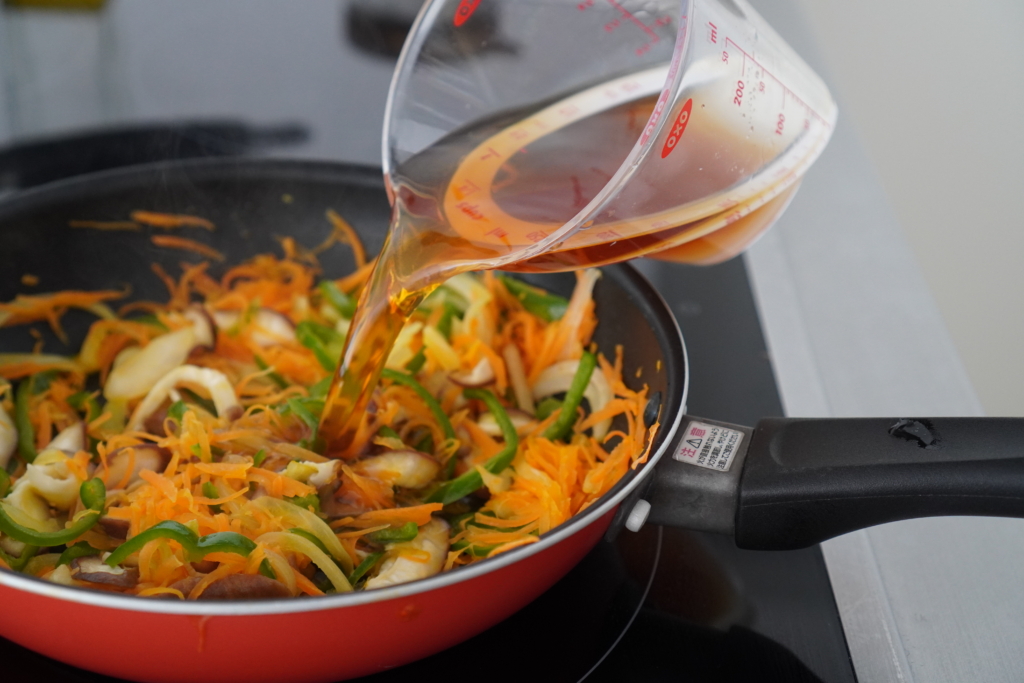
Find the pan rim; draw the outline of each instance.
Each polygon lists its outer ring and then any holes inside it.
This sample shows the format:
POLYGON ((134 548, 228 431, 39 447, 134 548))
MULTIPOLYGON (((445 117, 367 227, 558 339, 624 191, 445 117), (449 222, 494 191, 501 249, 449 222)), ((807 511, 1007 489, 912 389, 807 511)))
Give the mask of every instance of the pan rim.
MULTIPOLYGON (((615 264, 601 269, 615 269, 645 296, 654 328, 660 330, 665 342, 666 373, 682 373, 682 386, 677 395, 664 397, 662 415, 670 418, 671 424, 663 424, 656 437, 657 444, 642 467, 629 472, 594 506, 564 522, 536 542, 458 569, 405 584, 367 591, 327 595, 307 600, 293 598, 207 602, 191 601, 162 601, 57 584, 7 570, 0 570, 0 586, 73 603, 110 609, 168 615, 211 616, 253 616, 315 612, 406 598, 466 581, 504 568, 548 549, 594 523, 610 512, 652 474, 657 463, 671 446, 684 416, 690 381, 688 356, 684 340, 676 319, 662 296, 639 271, 627 264, 615 264)), ((275 173, 289 174, 312 173, 336 177, 349 174, 375 184, 384 182, 380 169, 371 166, 310 160, 217 158, 157 162, 114 169, 57 181, 24 190, 0 201, 0 219, 35 206, 74 199, 100 184, 107 190, 136 185, 157 174, 173 170, 196 173, 198 178, 231 172, 234 177, 275 173)))

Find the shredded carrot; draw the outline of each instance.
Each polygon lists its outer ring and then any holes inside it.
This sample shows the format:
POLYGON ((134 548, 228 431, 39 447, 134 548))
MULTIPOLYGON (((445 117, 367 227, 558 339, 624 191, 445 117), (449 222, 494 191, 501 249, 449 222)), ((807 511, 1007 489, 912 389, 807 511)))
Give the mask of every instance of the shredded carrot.
POLYGON ((46 320, 57 336, 67 343, 67 338, 59 323, 59 319, 68 308, 89 309, 99 303, 124 297, 128 293, 108 290, 91 292, 69 290, 51 294, 29 295, 18 295, 12 302, 0 303, 0 327, 22 324, 46 320))
POLYGON ((95 229, 105 231, 137 231, 141 229, 140 225, 133 221, 109 221, 87 220, 70 220, 67 225, 72 228, 76 228, 95 229))
POLYGON ((333 226, 333 231, 337 236, 338 241, 348 244, 352 249, 357 268, 361 268, 366 265, 367 261, 365 250, 361 241, 354 230, 345 219, 332 209, 327 209, 326 216, 333 226))
MULTIPOLYGON (((0 306, 0 325, 46 320, 56 329, 67 308, 85 308, 97 315, 77 357, 3 353, 0 377, 15 379, 49 371, 49 382, 29 398, 29 416, 37 449, 44 449, 56 434, 82 421, 99 461, 93 473, 89 449, 65 459, 68 473, 80 482, 97 475, 107 485, 106 518, 127 525, 129 539, 166 520, 182 523, 201 537, 219 533, 241 534, 257 544, 247 556, 221 552, 207 554, 208 567, 193 566, 180 543, 162 537, 144 545, 130 560, 138 565, 139 583, 131 588, 105 588, 140 595, 196 599, 223 577, 271 570, 291 595, 321 595, 321 590, 309 579, 310 557, 274 546, 270 535, 299 528, 316 535, 334 557, 357 561, 382 550, 411 562, 439 562, 446 571, 530 544, 598 501, 626 472, 648 460, 658 425, 644 425, 648 389, 624 382, 622 347, 610 359, 598 354, 598 372, 614 394, 605 403, 581 406, 570 439, 553 441, 542 436, 557 417, 531 418, 535 379, 551 365, 593 347, 589 340, 597 323, 590 289, 597 274, 581 275, 564 319, 552 323, 529 312, 498 278, 487 273, 477 284, 460 279, 438 294, 469 306, 460 318, 430 298, 413 315, 414 332, 401 340, 402 365, 421 386, 415 390, 402 381, 384 382, 377 388, 345 461, 335 462, 317 452, 317 422, 331 378, 322 352, 337 353, 351 321, 318 285, 320 253, 341 241, 351 246, 358 269, 333 282, 350 296, 358 296, 373 269, 352 227, 330 210, 331 236, 312 250, 288 236, 279 239, 282 256, 261 255, 212 276, 210 262, 224 257, 207 245, 167 233, 151 235, 153 245, 201 253, 203 262, 151 267, 168 292, 167 304, 142 301, 123 305, 119 315, 142 311, 150 315, 138 320, 118 318, 104 302, 127 292, 67 292, 22 296, 0 306), (141 387, 131 399, 108 400, 108 389, 127 348, 143 353, 169 332, 205 328, 202 318, 212 319, 215 338, 197 348, 183 348, 184 362, 218 378, 214 385, 198 380, 180 382, 138 429, 138 414, 151 388, 141 387), (520 441, 510 467, 495 473, 482 466, 506 447, 481 425, 486 402, 468 399, 449 373, 473 369, 485 358, 495 373, 484 386, 515 417, 520 441), (471 515, 451 518, 441 502, 423 503, 450 475, 478 472, 488 498, 469 497, 471 515), (421 528, 439 515, 451 520, 450 548, 441 556, 415 541, 389 548, 380 532, 412 523, 421 528), (588 430, 612 419, 615 427, 597 439, 588 430), (424 395, 435 396, 452 429, 444 424, 424 395), (187 592, 171 586, 196 575, 200 580, 187 592), (397 483, 405 476, 434 478, 411 486, 397 483), (406 365, 422 351, 426 361, 417 369, 406 365), (403 454, 382 465, 372 459, 391 453, 403 454), (101 381, 98 391, 85 381, 96 373, 101 381), (311 334, 323 345, 316 353, 311 334)), ((193 216, 135 211, 130 226, 214 228, 211 222, 193 216)), ((115 551, 122 542, 100 524, 78 538, 103 551, 115 551)), ((9 411, 16 387, 0 381, 0 399, 9 411)), ((84 513, 80 500, 59 514, 75 519, 84 513)))
POLYGON ((171 214, 146 211, 133 211, 130 215, 132 221, 158 228, 169 229, 184 227, 197 227, 212 231, 215 230, 215 225, 210 221, 200 217, 182 214, 171 214))
POLYGON ((219 261, 224 261, 225 257, 221 252, 209 246, 187 238, 169 235, 154 235, 149 239, 157 246, 165 248, 170 248, 191 251, 200 255, 219 261))
POLYGON ((416 506, 369 511, 358 516, 350 523, 354 526, 369 526, 382 524, 399 525, 411 521, 421 525, 428 523, 432 513, 440 511, 443 506, 439 503, 431 503, 416 506))

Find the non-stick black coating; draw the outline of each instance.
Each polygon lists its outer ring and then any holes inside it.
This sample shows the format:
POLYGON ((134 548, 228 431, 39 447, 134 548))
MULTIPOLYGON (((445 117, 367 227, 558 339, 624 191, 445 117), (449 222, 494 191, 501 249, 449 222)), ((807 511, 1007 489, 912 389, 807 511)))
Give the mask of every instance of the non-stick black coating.
MULTIPOLYGON (((161 163, 115 170, 46 185, 15 195, 0 204, 0 301, 10 301, 18 293, 52 292, 67 289, 132 289, 128 300, 167 301, 168 291, 151 267, 156 262, 175 278, 181 273, 181 263, 197 263, 203 258, 188 252, 158 248, 151 243, 149 236, 167 231, 148 227, 139 232, 114 232, 69 227, 69 220, 126 221, 135 209, 205 217, 217 226, 213 233, 199 228, 176 229, 173 233, 209 244, 227 256, 225 264, 212 263, 210 272, 218 277, 226 268, 261 253, 281 253, 279 238, 289 236, 308 248, 321 243, 332 230, 324 212, 333 208, 358 231, 371 255, 381 247, 391 216, 380 169, 324 163, 268 160, 211 160, 161 163), (27 274, 40 278, 38 286, 25 286, 20 279, 27 274)), ((624 379, 634 389, 648 384, 651 396, 661 396, 660 422, 670 426, 683 405, 685 381, 685 355, 675 322, 657 293, 633 268, 624 265, 607 267, 594 292, 599 323, 594 340, 610 359, 617 345, 624 348, 624 379)), ((42 323, 32 325, 45 336, 44 352, 74 354, 94 316, 73 310, 64 318, 71 344, 66 348, 42 323)), ((339 277, 354 270, 350 249, 336 246, 319 257, 326 277, 339 277)), ((30 351, 35 341, 25 326, 0 328, 0 352, 30 351)), ((573 273, 527 277, 548 289, 569 295, 575 281, 573 273)), ((661 429, 653 451, 661 447, 668 429, 661 429)), ((614 489, 628 485, 630 475, 614 489)))

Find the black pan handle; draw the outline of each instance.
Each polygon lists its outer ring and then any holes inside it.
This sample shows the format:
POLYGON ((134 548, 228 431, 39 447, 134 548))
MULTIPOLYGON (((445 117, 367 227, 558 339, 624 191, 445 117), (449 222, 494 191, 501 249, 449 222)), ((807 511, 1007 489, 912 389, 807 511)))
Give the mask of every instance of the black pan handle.
MULTIPOLYGON (((750 445, 735 450, 725 472, 697 466, 678 457, 692 431, 691 425, 711 422, 688 417, 676 444, 658 468, 658 476, 649 495, 652 521, 683 524, 733 533, 739 548, 780 550, 805 547, 850 531, 896 520, 930 516, 961 515, 1024 517, 1024 418, 851 419, 764 419, 752 430, 716 422, 723 431, 735 430, 750 445), (701 482, 704 515, 709 523, 693 522, 693 510, 684 513, 691 519, 680 519, 685 507, 671 504, 683 485, 682 497, 693 501, 693 471, 701 482), (731 504, 733 520, 722 518, 731 504), (708 498, 707 491, 718 490, 717 497, 708 498)), ((721 434, 712 445, 728 446, 721 434)))

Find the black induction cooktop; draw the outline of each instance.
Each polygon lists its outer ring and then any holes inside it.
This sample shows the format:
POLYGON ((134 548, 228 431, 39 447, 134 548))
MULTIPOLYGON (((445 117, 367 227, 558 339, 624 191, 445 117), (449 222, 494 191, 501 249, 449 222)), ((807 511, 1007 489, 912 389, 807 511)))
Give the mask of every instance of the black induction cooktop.
MULTIPOLYGON (((0 119, 0 190, 10 193, 65 177, 147 161, 216 156, 284 156, 364 163, 376 161, 384 99, 394 56, 418 2, 359 2, 262 0, 257 13, 246 0, 215 0, 168 13, 161 3, 139 0, 133 3, 101 2, 95 11, 15 9, 5 4, 0 15, 8 35, 6 109, 0 119), (77 59, 60 58, 60 46, 72 34, 85 41, 77 59)), ((457 672, 491 681, 579 681, 807 682, 848 683, 855 679, 820 548, 783 552, 742 551, 725 537, 649 526, 600 543, 572 572, 527 608, 485 633, 426 660, 366 678, 371 683, 439 679, 457 672)), ((689 267, 651 261, 637 264, 666 298, 682 327, 690 361, 689 413, 747 425, 782 411, 744 263, 736 259, 714 267, 689 267)), ((55 662, 0 638, 0 679, 7 683, 112 680, 55 662)))

